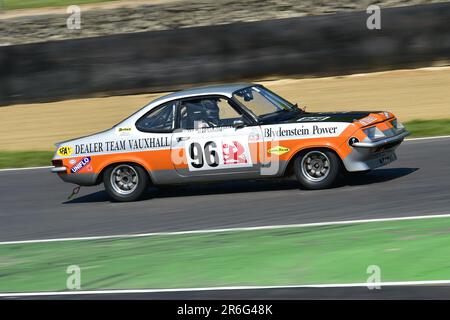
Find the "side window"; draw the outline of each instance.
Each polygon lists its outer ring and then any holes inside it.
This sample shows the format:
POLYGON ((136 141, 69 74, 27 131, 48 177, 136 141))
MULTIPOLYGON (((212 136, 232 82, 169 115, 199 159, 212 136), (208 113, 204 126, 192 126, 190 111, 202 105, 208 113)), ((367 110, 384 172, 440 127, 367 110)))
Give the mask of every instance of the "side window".
POLYGON ((136 122, 136 126, 138 130, 146 132, 171 132, 174 128, 174 123, 176 107, 176 102, 171 102, 158 107, 157 107, 149 112, 141 118, 136 122))
POLYGON ((239 120, 244 120, 241 114, 238 113, 229 103, 227 99, 218 97, 216 98, 209 98, 189 100, 182 102, 180 109, 180 129, 187 129, 210 128, 216 127, 232 126, 234 120, 241 119, 239 120))

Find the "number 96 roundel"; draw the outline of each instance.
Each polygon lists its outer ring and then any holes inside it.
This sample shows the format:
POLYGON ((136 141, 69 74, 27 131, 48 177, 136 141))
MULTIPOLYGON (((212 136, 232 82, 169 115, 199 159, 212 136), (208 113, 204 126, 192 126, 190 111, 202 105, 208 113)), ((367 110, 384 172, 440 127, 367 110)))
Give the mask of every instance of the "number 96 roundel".
POLYGON ((237 137, 227 139, 205 139, 193 141, 187 144, 186 145, 186 152, 189 170, 191 171, 204 170, 208 170, 243 167, 252 167, 252 160, 250 155, 248 141, 237 137))

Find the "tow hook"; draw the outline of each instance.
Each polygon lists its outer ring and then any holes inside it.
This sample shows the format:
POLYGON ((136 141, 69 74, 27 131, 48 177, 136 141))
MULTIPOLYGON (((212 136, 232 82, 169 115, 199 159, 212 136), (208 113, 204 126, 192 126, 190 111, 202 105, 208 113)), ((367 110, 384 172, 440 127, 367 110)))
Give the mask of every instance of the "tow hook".
POLYGON ((78 186, 74 188, 71 195, 69 195, 68 200, 70 200, 76 195, 79 193, 81 186, 78 186))

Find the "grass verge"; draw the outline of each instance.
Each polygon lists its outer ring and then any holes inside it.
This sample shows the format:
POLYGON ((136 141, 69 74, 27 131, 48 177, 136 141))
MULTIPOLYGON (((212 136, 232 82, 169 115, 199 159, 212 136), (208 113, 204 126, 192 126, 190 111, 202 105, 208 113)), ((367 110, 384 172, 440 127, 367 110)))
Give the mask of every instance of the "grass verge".
POLYGON ((137 238, 73 241, 45 243, 0 245, 0 292, 15 292, 65 290, 67 277, 66 270, 71 264, 81 267, 81 286, 82 290, 107 289, 200 287, 246 285, 274 285, 365 282, 369 276, 367 272, 368 266, 375 265, 381 267, 381 281, 450 280, 450 218, 432 218, 434 219, 365 223, 334 226, 293 228, 182 235, 152 236, 137 238))
POLYGON ((51 162, 54 152, 50 151, 0 151, 0 169, 7 168, 21 168, 25 167, 46 166, 50 166, 51 162))
POLYGON ((439 135, 450 135, 450 119, 437 119, 435 120, 416 120, 410 121, 405 123, 406 129, 412 133, 411 137, 441 136, 439 135))
MULTIPOLYGON (((41 8, 48 7, 60 7, 72 5, 76 5, 94 3, 116 1, 118 0, 3 0, 3 7, 4 8, 0 7, 2 9, 8 10, 17 9, 41 8)), ((1 5, 2 1, 0 0, 1 5)))

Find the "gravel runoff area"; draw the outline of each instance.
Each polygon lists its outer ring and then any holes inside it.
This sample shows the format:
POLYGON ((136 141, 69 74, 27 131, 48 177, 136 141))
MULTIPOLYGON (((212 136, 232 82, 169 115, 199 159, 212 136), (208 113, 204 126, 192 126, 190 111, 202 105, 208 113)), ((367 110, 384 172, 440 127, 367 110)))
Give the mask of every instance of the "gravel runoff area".
POLYGON ((169 0, 160 2, 151 1, 147 5, 138 0, 133 6, 128 2, 124 2, 124 7, 83 7, 81 19, 81 30, 68 30, 66 24, 68 16, 64 7, 59 10, 48 10, 49 14, 45 14, 45 7, 38 15, 35 10, 31 10, 31 16, 21 14, 16 17, 8 13, 0 13, 0 46, 76 38, 93 37, 97 36, 145 31, 165 30, 188 27, 224 24, 296 17, 311 15, 331 14, 336 12, 364 10, 371 4, 377 4, 382 8, 441 2, 441 0, 382 0, 378 1, 370 0, 355 1, 351 0, 247 0, 243 1, 233 0, 169 0))

